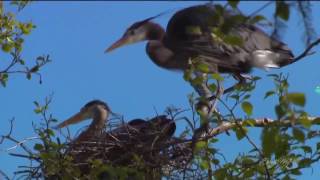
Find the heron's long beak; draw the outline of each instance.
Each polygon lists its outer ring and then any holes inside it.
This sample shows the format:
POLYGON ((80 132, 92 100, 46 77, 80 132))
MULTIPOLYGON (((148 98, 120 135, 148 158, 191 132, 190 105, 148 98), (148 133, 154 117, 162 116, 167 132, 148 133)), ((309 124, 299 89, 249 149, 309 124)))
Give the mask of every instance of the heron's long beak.
POLYGON ((64 121, 55 127, 57 129, 59 129, 69 125, 77 123, 87 119, 86 115, 84 114, 86 113, 80 112, 79 112, 68 119, 64 121))
POLYGON ((110 46, 110 47, 105 50, 105 53, 111 52, 113 50, 122 46, 127 45, 125 44, 129 44, 131 43, 131 39, 129 37, 125 36, 124 36, 121 38, 110 46))

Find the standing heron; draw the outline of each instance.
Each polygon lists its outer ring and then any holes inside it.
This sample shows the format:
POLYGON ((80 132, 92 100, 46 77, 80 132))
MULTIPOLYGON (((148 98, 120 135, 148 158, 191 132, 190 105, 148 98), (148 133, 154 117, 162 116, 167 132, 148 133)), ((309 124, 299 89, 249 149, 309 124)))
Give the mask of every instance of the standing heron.
POLYGON ((217 6, 212 4, 207 4, 189 7, 176 12, 169 21, 166 31, 158 24, 151 21, 157 16, 146 19, 135 23, 128 28, 120 39, 104 51, 108 52, 125 45, 147 40, 146 51, 148 55, 155 64, 163 68, 171 70, 186 70, 189 66, 189 60, 196 57, 201 64, 207 65, 209 73, 230 73, 241 79, 241 74, 249 73, 252 68, 255 67, 264 69, 281 67, 290 63, 294 57, 290 49, 283 42, 271 37, 254 25, 244 22, 233 22, 231 29, 225 34, 239 37, 243 42, 239 45, 231 45, 216 38, 213 29, 217 28, 221 23, 218 21, 226 22, 234 17, 234 13, 226 10, 221 13, 221 9, 217 9, 217 6))

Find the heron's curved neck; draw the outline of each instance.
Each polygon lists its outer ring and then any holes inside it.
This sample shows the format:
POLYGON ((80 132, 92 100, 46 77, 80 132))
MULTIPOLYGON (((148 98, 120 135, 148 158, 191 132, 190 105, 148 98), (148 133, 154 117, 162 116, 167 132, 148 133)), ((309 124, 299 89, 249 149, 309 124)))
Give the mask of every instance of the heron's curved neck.
POLYGON ((147 35, 146 35, 148 40, 155 40, 162 41, 162 39, 163 39, 165 35, 165 31, 159 24, 151 22, 148 22, 147 25, 147 35))
POLYGON ((166 46, 164 42, 166 34, 163 28, 158 24, 152 22, 148 22, 148 26, 147 39, 149 40, 146 47, 146 51, 151 60, 157 65, 163 68, 168 69, 176 70, 179 69, 183 69, 184 65, 180 64, 175 60, 176 56, 174 52, 168 47, 166 46))
POLYGON ((108 117, 108 113, 106 110, 99 108, 98 108, 94 110, 93 114, 94 114, 92 123, 89 126, 87 130, 80 134, 77 141, 88 140, 93 137, 99 137, 103 132, 105 125, 105 123, 108 117))

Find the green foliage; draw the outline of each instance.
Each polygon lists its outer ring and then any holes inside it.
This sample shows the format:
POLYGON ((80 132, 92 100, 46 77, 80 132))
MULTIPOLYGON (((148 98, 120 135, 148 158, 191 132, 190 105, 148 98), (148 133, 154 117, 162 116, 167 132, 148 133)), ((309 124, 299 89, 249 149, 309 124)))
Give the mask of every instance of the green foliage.
POLYGON ((276 5, 275 15, 281 18, 286 21, 290 20, 289 19, 290 11, 289 5, 284 1, 278 1, 277 0, 276 5))
MULTIPOLYGON (((8 66, 5 61, 0 61, 0 65, 2 65, 3 69, 0 69, 0 82, 3 87, 6 87, 7 83, 9 79, 9 75, 14 74, 25 74, 26 78, 30 80, 33 74, 39 75, 40 79, 39 82, 42 82, 41 76, 39 73, 40 68, 46 64, 51 61, 48 56, 39 56, 36 60, 34 66, 27 66, 24 59, 20 56, 23 49, 25 37, 29 35, 36 26, 31 22, 22 22, 16 19, 16 15, 10 12, 5 12, 1 1, 0 12, 0 44, 1 50, 4 54, 8 54, 11 58, 11 62, 8 66)), ((10 4, 17 6, 18 10, 22 10, 30 1, 12 1, 10 4)))

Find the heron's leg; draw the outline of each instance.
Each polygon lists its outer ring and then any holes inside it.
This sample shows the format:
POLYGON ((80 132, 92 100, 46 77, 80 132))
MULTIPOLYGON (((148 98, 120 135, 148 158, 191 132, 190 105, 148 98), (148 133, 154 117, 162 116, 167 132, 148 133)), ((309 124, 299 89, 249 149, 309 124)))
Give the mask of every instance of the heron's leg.
MULTIPOLYGON (((235 88, 239 85, 243 85, 247 84, 247 80, 246 82, 247 78, 248 80, 252 80, 252 77, 249 75, 238 74, 234 74, 233 77, 237 80, 239 80, 237 81, 239 82, 234 85, 228 88, 223 91, 223 94, 227 94, 235 90, 235 88)), ((210 99, 210 101, 215 99, 216 98, 215 94, 214 96, 212 96, 209 98, 208 99, 209 101, 210 99)))

